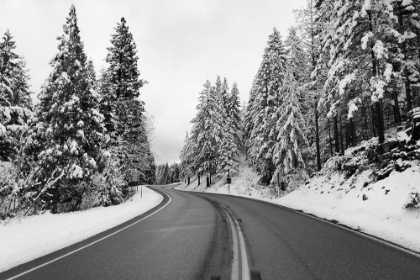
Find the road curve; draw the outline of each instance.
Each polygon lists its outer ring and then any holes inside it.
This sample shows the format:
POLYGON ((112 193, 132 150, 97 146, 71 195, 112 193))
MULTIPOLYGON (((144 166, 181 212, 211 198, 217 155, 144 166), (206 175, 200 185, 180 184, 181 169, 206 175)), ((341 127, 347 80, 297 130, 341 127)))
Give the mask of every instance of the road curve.
POLYGON ((330 223, 272 204, 238 197, 216 194, 196 193, 197 196, 212 200, 219 204, 227 206, 236 218, 241 221, 242 232, 246 241, 250 269, 253 279, 369 279, 420 279, 420 259, 412 255, 330 223))
MULTIPOLYGON (((222 217, 219 211, 208 201, 192 194, 165 189, 155 188, 159 191, 166 193, 172 198, 171 203, 155 214, 105 239, 46 265, 38 268, 17 278, 18 279, 213 279, 226 279, 230 278, 232 251, 226 222, 222 217)), ((0 279, 6 279, 37 267, 95 241, 135 222, 149 213, 145 214, 106 232, 100 234, 87 240, 38 259, 11 269, 0 274, 0 279)), ((169 202, 166 194, 162 206, 169 202)))
POLYGON ((153 187, 158 191, 168 194, 172 199, 170 203, 166 195, 160 210, 151 216, 144 219, 150 212, 108 231, 69 247, 0 274, 0 279, 6 279, 39 266, 118 231, 119 232, 94 244, 23 275, 17 279, 212 279, 244 279, 248 272, 251 280, 269 279, 420 279, 420 258, 340 227, 272 204, 238 197, 214 194, 181 192, 167 188, 153 187))

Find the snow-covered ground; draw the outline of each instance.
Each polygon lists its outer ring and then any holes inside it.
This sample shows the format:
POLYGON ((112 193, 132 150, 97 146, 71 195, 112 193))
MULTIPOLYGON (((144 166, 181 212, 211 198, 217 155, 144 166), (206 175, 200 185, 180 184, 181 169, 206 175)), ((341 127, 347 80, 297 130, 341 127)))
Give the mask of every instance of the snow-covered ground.
POLYGON ((281 205, 315 215, 322 218, 335 221, 339 223, 399 245, 414 251, 420 252, 420 208, 404 209, 403 206, 408 202, 411 193, 420 193, 420 170, 419 161, 411 161, 412 167, 402 172, 393 171, 389 177, 364 187, 364 183, 371 174, 372 170, 366 170, 346 180, 344 173, 333 172, 315 177, 306 184, 296 190, 278 198, 273 188, 257 186, 256 183, 259 178, 247 165, 242 156, 240 166, 240 172, 233 177, 230 192, 228 192, 225 177, 221 178, 210 188, 206 189, 204 183, 197 187, 196 177, 187 187, 184 181, 177 189, 184 190, 200 191, 250 197, 281 205))
POLYGON ((100 207, 78 212, 59 214, 50 214, 49 212, 42 215, 33 216, 18 220, 13 220, 6 225, 0 225, 0 272, 50 253, 78 242, 118 225, 148 211, 161 203, 163 199, 161 195, 146 187, 143 187, 143 198, 140 197, 140 191, 129 200, 123 204, 109 207, 100 207))

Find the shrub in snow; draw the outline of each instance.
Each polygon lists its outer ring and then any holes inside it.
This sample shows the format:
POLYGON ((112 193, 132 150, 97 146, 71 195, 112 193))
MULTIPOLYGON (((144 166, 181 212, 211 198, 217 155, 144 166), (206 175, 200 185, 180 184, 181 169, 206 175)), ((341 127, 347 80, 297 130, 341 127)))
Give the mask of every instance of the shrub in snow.
POLYGON ((409 197, 406 203, 403 207, 404 209, 409 208, 420 208, 420 193, 416 192, 411 192, 413 193, 410 193, 409 197))

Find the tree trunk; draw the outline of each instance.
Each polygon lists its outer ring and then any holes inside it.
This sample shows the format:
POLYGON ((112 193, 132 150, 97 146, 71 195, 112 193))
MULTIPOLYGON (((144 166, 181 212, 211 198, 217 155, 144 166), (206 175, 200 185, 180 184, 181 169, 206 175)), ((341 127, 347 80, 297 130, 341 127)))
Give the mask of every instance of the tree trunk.
MULTIPOLYGON (((383 143, 384 141, 384 135, 383 122, 381 106, 379 102, 379 100, 377 100, 374 105, 375 107, 375 111, 377 124, 377 128, 379 143, 383 143)), ((372 69, 372 75, 373 77, 377 77, 377 69, 378 65, 373 48, 374 46, 372 42, 371 49, 372 69)), ((369 10, 368 14, 369 16, 370 31, 373 33, 372 14, 369 10)))
POLYGON ((361 107, 363 108, 365 127, 365 140, 368 140, 369 139, 368 120, 368 111, 366 107, 365 106, 361 107))
POLYGON ((351 145, 350 141, 349 128, 349 124, 347 121, 344 126, 345 127, 344 131, 345 133, 345 137, 344 137, 346 141, 345 149, 346 147, 346 149, 350 147, 351 145))
POLYGON ((372 127, 372 132, 374 137, 376 137, 377 136, 376 131, 376 121, 375 117, 374 106, 372 106, 370 107, 371 111, 372 127))
POLYGON ((329 140, 330 148, 331 158, 333 155, 333 149, 332 145, 331 132, 330 125, 331 127, 330 123, 330 119, 328 119, 328 128, 329 140))
POLYGON ((317 166, 317 170, 320 171, 321 169, 320 151, 319 136, 319 132, 318 119, 319 119, 317 107, 317 99, 315 97, 315 128, 316 136, 315 134, 316 142, 316 148, 317 166))
MULTIPOLYGON (((407 67, 405 67, 404 70, 404 80, 406 96, 407 106, 407 111, 410 111, 412 108, 412 104, 411 87, 409 77, 409 73, 407 67)), ((404 34, 404 26, 402 10, 400 7, 400 12, 398 15, 399 30, 401 34, 404 34)), ((406 63, 407 59, 407 46, 406 41, 405 39, 402 43, 402 50, 404 58, 403 59, 406 63)))
POLYGON ((357 144, 355 132, 355 129, 353 119, 352 117, 349 121, 349 125, 351 137, 352 141, 351 139, 352 146, 358 145, 357 144))
POLYGON ((337 155, 340 151, 339 144, 338 125, 338 120, 337 115, 335 115, 333 120, 334 130, 334 134, 335 148, 335 152, 337 155))
POLYGON ((375 110, 377 118, 377 123, 378 135, 378 139, 379 143, 383 143, 384 141, 384 132, 383 127, 381 123, 381 109, 380 102, 374 102, 375 110))
POLYGON ((339 116, 340 124, 340 149, 341 155, 344 155, 344 151, 343 136, 342 118, 341 114, 341 112, 339 116))
POLYGON ((399 108, 398 99, 398 95, 396 91, 396 86, 394 85, 393 91, 394 111, 394 120, 396 124, 402 123, 401 122, 401 117, 399 108))

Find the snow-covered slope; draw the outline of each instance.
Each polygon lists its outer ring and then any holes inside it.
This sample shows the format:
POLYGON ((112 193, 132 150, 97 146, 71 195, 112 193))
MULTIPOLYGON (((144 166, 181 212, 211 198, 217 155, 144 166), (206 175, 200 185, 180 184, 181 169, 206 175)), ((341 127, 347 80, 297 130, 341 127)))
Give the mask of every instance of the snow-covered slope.
POLYGON ((148 211, 161 203, 163 197, 151 189, 143 187, 143 198, 140 197, 140 192, 134 195, 132 199, 122 204, 108 207, 100 207, 87 210, 70 213, 54 214, 47 212, 45 214, 27 217, 19 220, 14 219, 6 225, 0 224, 0 272, 50 253, 78 242, 118 225, 148 211))
MULTIPOLYGON (((242 156, 239 174, 233 174, 232 184, 230 194, 255 198, 299 210, 336 222, 389 241, 420 253, 420 209, 415 207, 403 207, 415 199, 416 195, 420 194, 420 160, 394 160, 400 166, 412 166, 401 172, 394 170, 384 179, 377 181, 377 173, 381 171, 373 164, 369 165, 365 158, 366 152, 365 148, 370 145, 375 145, 376 141, 366 141, 359 146, 346 151, 347 163, 352 164, 357 162, 363 166, 349 176, 347 170, 338 170, 334 167, 340 158, 333 158, 325 164, 323 170, 297 189, 279 198, 273 188, 257 186, 256 183, 259 178, 247 165, 242 156), (363 150, 364 156, 361 152, 353 153, 358 150, 363 150)), ((203 183, 198 188, 195 180, 188 186, 184 183, 180 185, 178 189, 210 192, 228 194, 225 177, 221 177, 212 187, 206 189, 203 183)))

